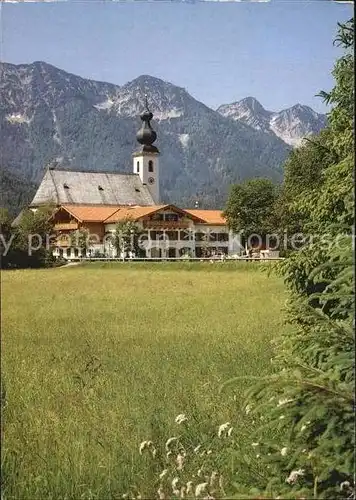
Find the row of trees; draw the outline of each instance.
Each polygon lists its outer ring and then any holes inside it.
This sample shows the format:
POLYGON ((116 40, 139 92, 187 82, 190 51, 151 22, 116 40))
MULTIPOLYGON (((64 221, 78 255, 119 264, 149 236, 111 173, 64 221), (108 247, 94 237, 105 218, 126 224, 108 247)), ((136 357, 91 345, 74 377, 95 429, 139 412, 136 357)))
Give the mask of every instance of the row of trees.
POLYGON ((289 321, 295 328, 276 343, 275 375, 262 380, 251 389, 246 402, 255 414, 264 418, 264 427, 258 430, 255 440, 259 443, 262 462, 268 471, 268 479, 256 478, 257 487, 254 494, 261 498, 355 498, 355 435, 354 431, 355 385, 355 342, 353 329, 354 307, 353 237, 354 211, 354 196, 353 177, 354 155, 353 125, 354 113, 354 24, 353 19, 340 26, 335 43, 344 48, 345 54, 336 62, 333 72, 336 84, 330 93, 320 94, 331 107, 327 129, 293 152, 286 163, 284 185, 276 192, 267 181, 256 181, 234 188, 226 211, 231 225, 237 228, 244 224, 252 231, 267 231, 270 227, 305 232, 313 235, 313 240, 297 252, 293 252, 278 268, 291 292, 288 310, 289 321), (248 211, 247 204, 254 209, 255 217, 248 211), (271 210, 262 210, 260 203, 271 210))
POLYGON ((300 147, 292 151, 284 167, 284 182, 280 185, 274 184, 271 180, 263 178, 255 178, 232 186, 229 198, 224 213, 230 228, 241 235, 245 241, 253 234, 260 235, 263 240, 269 235, 274 242, 287 243, 284 247, 279 249, 288 255, 294 240, 296 244, 303 241, 307 242, 310 235, 310 216, 305 204, 306 194, 313 192, 316 197, 322 181, 322 167, 335 159, 327 144, 330 133, 328 128, 312 138, 306 138, 300 147))

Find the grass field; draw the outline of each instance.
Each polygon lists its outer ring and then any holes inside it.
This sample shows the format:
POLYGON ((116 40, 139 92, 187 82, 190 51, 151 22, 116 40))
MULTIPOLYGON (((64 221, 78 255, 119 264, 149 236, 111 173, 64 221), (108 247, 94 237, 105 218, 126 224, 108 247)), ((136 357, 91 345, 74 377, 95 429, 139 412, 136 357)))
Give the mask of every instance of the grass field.
POLYGON ((134 485, 140 485, 142 496, 152 497, 157 476, 164 464, 139 454, 139 444, 149 438, 159 447, 170 437, 182 432, 173 419, 183 412, 188 416, 187 429, 192 446, 204 442, 212 446, 219 424, 231 421, 239 447, 248 447, 252 423, 241 411, 244 391, 249 383, 233 384, 219 394, 220 385, 236 375, 259 375, 270 371, 271 342, 285 328, 281 311, 286 297, 282 281, 264 272, 256 264, 188 264, 97 264, 56 269, 2 272, 2 373, 6 391, 6 405, 3 415, 3 495, 5 499, 118 499, 134 485))

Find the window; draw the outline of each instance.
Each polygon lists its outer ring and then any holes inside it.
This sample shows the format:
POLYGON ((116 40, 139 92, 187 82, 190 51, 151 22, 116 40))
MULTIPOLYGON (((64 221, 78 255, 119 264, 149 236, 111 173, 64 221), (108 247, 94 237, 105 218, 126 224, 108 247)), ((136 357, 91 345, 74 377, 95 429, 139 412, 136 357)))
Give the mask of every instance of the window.
POLYGON ((218 241, 223 241, 225 242, 229 240, 229 236, 228 233, 219 233, 217 234, 218 238, 218 241))
POLYGON ((165 216, 165 220, 168 221, 178 221, 178 214, 168 213, 166 213, 165 216))
POLYGON ((153 172, 154 171, 153 168, 153 161, 151 160, 149 160, 148 165, 148 170, 149 172, 153 172))
POLYGON ((99 185, 98 188, 99 191, 103 191, 104 190, 102 186, 99 185))
POLYGON ((64 182, 63 186, 65 189, 69 189, 69 186, 65 183, 64 182))
POLYGON ((177 241, 178 239, 178 235, 177 231, 167 231, 166 234, 167 238, 172 241, 177 241))
POLYGON ((141 162, 137 161, 136 168, 137 173, 141 172, 140 171, 140 163, 141 162))
POLYGON ((164 220, 164 214, 162 213, 156 213, 151 216, 151 220, 158 221, 160 221, 164 220))
POLYGON ((203 241, 207 241, 206 234, 202 232, 196 232, 195 235, 195 241, 201 242, 203 241))

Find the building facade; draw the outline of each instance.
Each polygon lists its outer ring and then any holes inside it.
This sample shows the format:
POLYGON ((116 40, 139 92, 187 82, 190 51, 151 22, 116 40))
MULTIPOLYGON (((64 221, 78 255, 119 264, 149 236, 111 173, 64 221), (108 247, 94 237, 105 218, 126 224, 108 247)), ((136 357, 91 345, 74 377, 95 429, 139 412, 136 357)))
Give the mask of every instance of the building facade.
POLYGON ((54 255, 70 259, 85 257, 116 258, 129 258, 174 259, 187 257, 196 258, 209 258, 239 255, 240 251, 239 239, 228 229, 220 211, 210 210, 185 210, 172 205, 117 207, 83 206, 78 205, 63 205, 57 209, 53 216, 53 224, 55 239, 54 255), (129 221, 136 226, 136 233, 128 243, 125 249, 115 244, 115 236, 120 229, 118 225, 129 221), (78 240, 79 233, 86 234, 86 244, 78 240))
POLYGON ((69 259, 98 256, 108 258, 137 257, 160 259, 187 257, 206 258, 228 256, 238 256, 242 251, 239 238, 229 230, 220 210, 183 209, 177 206, 160 204, 159 151, 154 144, 157 136, 151 125, 153 116, 148 107, 146 96, 146 108, 140 117, 143 125, 136 135, 139 147, 133 154, 133 168, 131 174, 107 172, 76 171, 54 168, 48 169, 30 205, 32 211, 43 205, 53 205, 54 209, 52 217, 54 233, 52 240, 54 255, 69 259), (134 223, 136 234, 135 248, 120 250, 114 239, 119 225, 127 222, 134 223), (83 245, 84 233, 88 241, 83 245))

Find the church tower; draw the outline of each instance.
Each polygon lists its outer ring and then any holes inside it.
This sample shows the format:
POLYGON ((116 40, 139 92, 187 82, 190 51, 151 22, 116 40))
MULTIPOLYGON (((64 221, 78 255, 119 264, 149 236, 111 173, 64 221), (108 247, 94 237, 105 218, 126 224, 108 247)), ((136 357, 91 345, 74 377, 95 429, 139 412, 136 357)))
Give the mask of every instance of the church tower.
POLYGON ((138 174, 140 177, 142 184, 147 185, 150 193, 155 203, 159 204, 160 200, 159 193, 159 150, 153 144, 158 136, 152 128, 150 122, 154 116, 148 108, 147 96, 145 96, 145 109, 140 117, 142 121, 142 128, 137 133, 136 137, 141 146, 139 148, 133 155, 133 173, 138 174))

